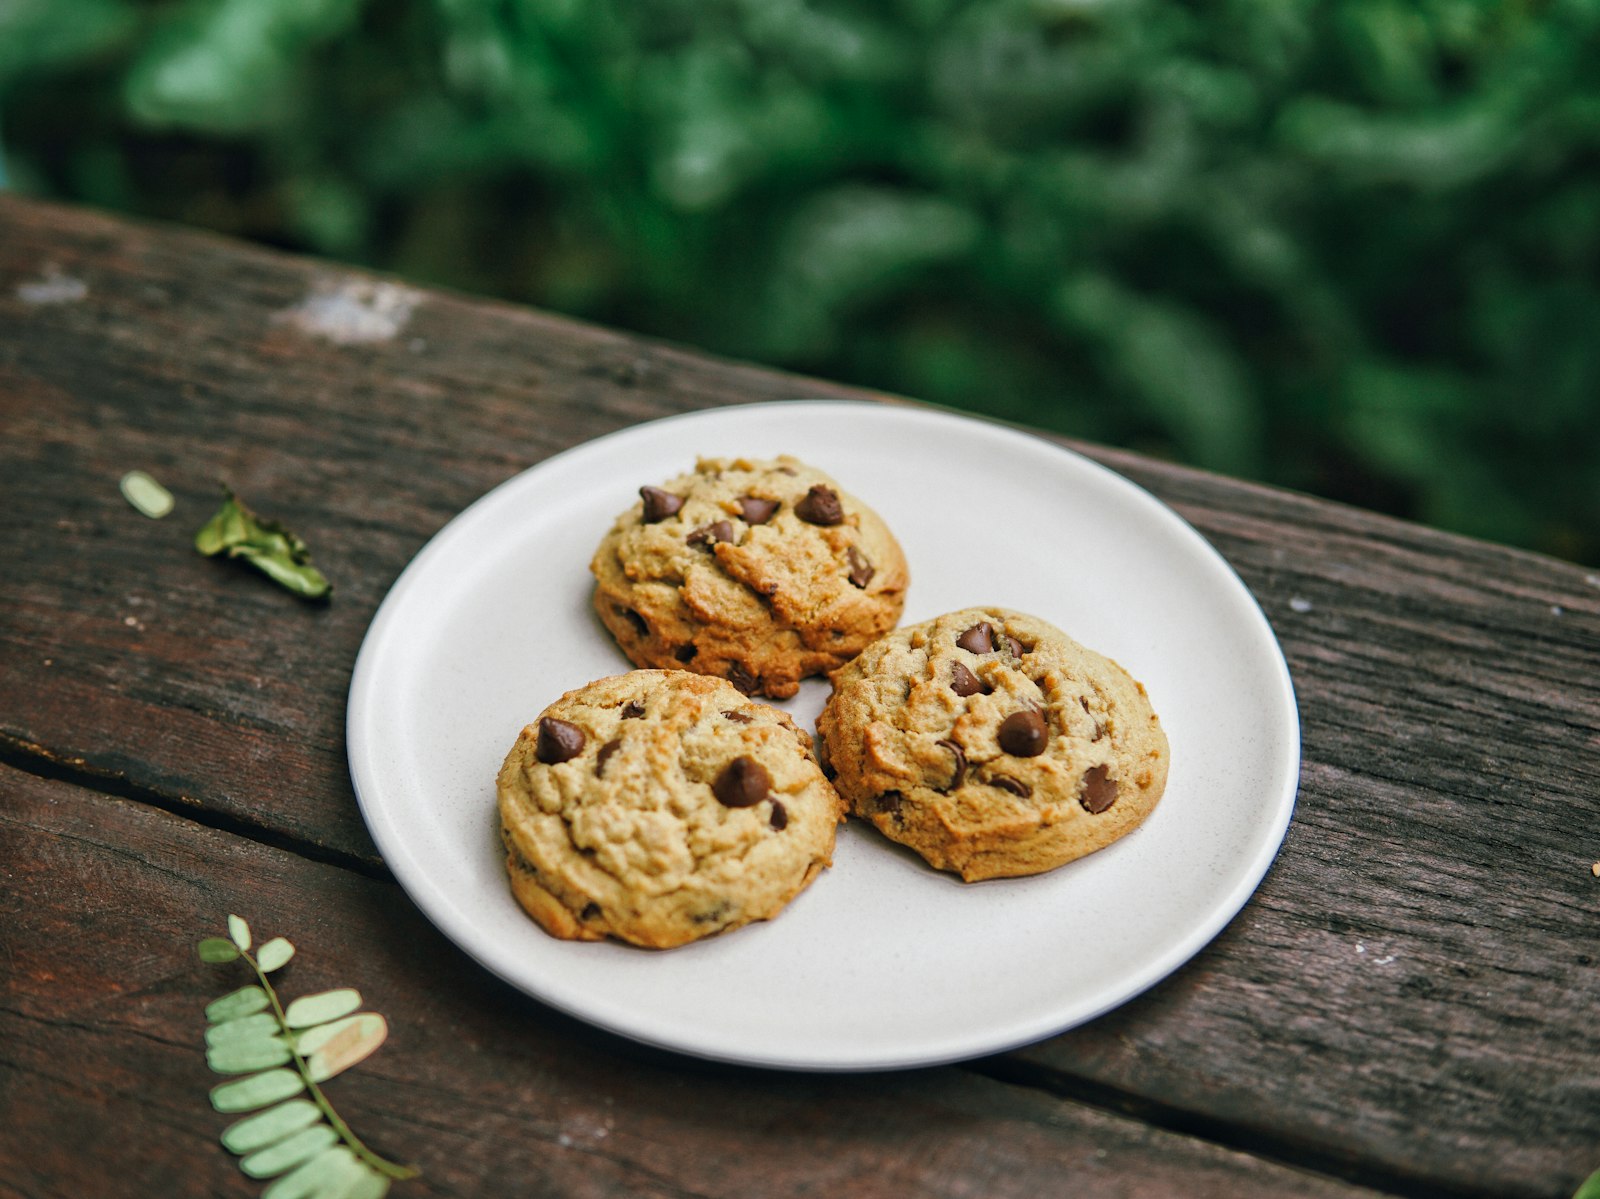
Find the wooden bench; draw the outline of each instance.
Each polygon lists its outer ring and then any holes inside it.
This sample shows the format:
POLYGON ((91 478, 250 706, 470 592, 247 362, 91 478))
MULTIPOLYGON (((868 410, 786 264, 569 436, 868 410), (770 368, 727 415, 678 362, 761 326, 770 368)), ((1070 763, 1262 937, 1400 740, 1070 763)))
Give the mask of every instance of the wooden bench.
POLYGON ((1018 1051, 954 1066, 900 1073, 813 1076, 709 1064, 616 1039, 532 1001, 477 967, 413 908, 376 853, 353 799, 342 734, 352 662, 379 600, 430 534, 493 485, 564 448, 654 417, 728 403, 805 397, 892 398, 712 357, 506 304, 439 293, 206 235, 0 196, 0 1157, 0 1197, 258 1194, 218 1143, 199 1013, 220 987, 192 945, 237 910, 297 941, 296 990, 356 984, 393 1026, 386 1050, 337 1082, 339 1110, 373 1146, 423 1168, 395 1194, 470 1196, 1130 1195, 1563 1197, 1600 1162, 1600 638, 1600 576, 1577 566, 1097 446, 1074 446, 1152 491, 1209 538, 1256 595, 1284 648, 1301 704, 1304 756, 1297 814, 1277 862, 1245 910, 1196 958, 1151 991, 1087 1025, 1018 1051), (118 495, 118 478, 138 466, 166 482, 188 514, 210 514, 221 477, 304 536, 340 590, 323 609, 192 553, 193 520, 145 521, 118 495))

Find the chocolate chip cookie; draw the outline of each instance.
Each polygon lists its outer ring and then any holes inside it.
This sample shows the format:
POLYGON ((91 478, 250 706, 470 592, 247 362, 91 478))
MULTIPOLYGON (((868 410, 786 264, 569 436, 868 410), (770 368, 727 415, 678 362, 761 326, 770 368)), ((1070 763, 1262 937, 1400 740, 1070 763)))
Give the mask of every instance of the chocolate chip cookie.
POLYGON ((742 692, 786 699, 795 693, 801 678, 835 669, 896 624, 903 609, 908 573, 903 551, 881 519, 822 472, 786 455, 775 460, 701 459, 692 472, 640 489, 640 501, 619 517, 592 557, 595 610, 630 660, 637 666, 687 670, 727 679, 742 692))
POLYGON ((1044 872, 1103 847, 1140 825, 1157 803, 1165 787, 1170 749, 1143 686, 1115 662, 1082 646, 1045 621, 1006 608, 969 608, 890 633, 832 675, 834 692, 818 720, 819 750, 844 801, 892 840, 908 845, 937 868, 957 872, 967 881, 1044 872))
POLYGON ((498 811, 513 895, 548 933, 565 939, 596 940, 608 936, 640 946, 668 948, 774 916, 830 862, 842 805, 812 756, 811 739, 785 713, 747 698, 724 681, 684 672, 648 670, 602 679, 565 694, 522 731, 497 776, 498 811))

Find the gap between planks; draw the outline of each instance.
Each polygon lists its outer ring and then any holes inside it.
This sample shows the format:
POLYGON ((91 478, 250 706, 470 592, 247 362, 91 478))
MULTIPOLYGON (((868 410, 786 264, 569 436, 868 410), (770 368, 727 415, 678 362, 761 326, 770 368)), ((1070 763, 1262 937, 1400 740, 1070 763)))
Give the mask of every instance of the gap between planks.
POLYGON ((0 763, 36 777, 67 783, 85 790, 144 804, 212 829, 383 882, 396 882, 382 859, 368 859, 229 814, 209 809, 183 795, 170 794, 132 781, 121 772, 97 767, 79 756, 65 756, 35 742, 0 729, 0 763))

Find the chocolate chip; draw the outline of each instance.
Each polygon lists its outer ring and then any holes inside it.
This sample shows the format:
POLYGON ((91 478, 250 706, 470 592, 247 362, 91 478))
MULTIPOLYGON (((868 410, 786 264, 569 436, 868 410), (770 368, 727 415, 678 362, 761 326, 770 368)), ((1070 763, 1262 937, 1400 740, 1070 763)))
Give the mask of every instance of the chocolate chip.
POLYGON ((601 909, 597 903, 589 902, 582 910, 580 914, 580 919, 584 921, 591 921, 597 918, 601 915, 601 909))
POLYGON ((897 790, 892 790, 878 795, 873 803, 876 812, 889 815, 899 820, 904 798, 903 794, 897 790))
POLYGON ((1029 785, 1009 776, 996 774, 989 777, 985 780, 988 784, 1022 798, 1029 798, 1033 791, 1029 785))
POLYGON ((586 739, 584 733, 574 724, 552 717, 542 717, 539 723, 536 747, 536 756, 539 761, 548 764, 555 764, 567 761, 582 752, 586 739))
POLYGON ((946 748, 954 755, 955 763, 951 781, 944 790, 951 791, 958 789, 964 781, 967 765, 966 756, 961 746, 952 740, 947 739, 936 742, 938 746, 946 748))
POLYGON ((970 627, 958 637, 956 643, 959 647, 974 653, 987 653, 994 650, 993 631, 990 625, 985 622, 970 627))
POLYGON ((717 542, 733 542, 734 532, 731 522, 723 519, 697 529, 688 536, 687 544, 693 546, 704 545, 708 546, 717 542))
POLYGON ((725 900, 719 900, 710 907, 693 913, 690 918, 693 923, 704 925, 726 921, 730 911, 730 904, 725 900))
POLYGON ((1003 639, 1012 656, 1019 658, 1029 651, 1030 647, 1026 646, 1017 639, 1008 634, 1004 634, 1003 639))
POLYGON ((674 515, 683 508, 684 499, 662 489, 650 486, 643 486, 639 490, 643 503, 643 519, 645 523, 655 523, 674 515))
POLYGON ((1103 766, 1093 766, 1084 774, 1080 791, 1079 800, 1084 809, 1092 814, 1099 814, 1110 808, 1116 800, 1118 792, 1118 781, 1109 777, 1107 768, 1103 766))
POLYGON ((875 569, 867 558, 854 546, 850 546, 847 551, 847 555, 850 566, 849 581, 855 586, 864 590, 875 574, 875 569))
POLYGON ((610 757, 621 745, 621 738, 614 738, 601 747, 596 756, 595 771, 597 776, 601 776, 610 757))
POLYGON ((630 622, 640 636, 648 636, 650 630, 647 622, 636 610, 626 607, 614 606, 614 610, 630 622))
POLYGON ((959 696, 965 697, 975 694, 989 694, 993 689, 988 687, 962 663, 956 662, 952 667, 951 689, 959 696))
POLYGON ((746 495, 738 498, 742 516, 746 523, 753 525, 763 524, 770 519, 779 506, 778 501, 746 495))
POLYGON ((753 806, 768 796, 771 786, 770 775, 760 763, 745 754, 730 761, 713 783, 713 791, 717 799, 726 807, 739 808, 753 806))
POLYGON ((753 717, 749 714, 741 711, 733 710, 729 710, 720 713, 726 718, 737 723, 748 724, 753 721, 753 717))
POLYGON ((697 647, 691 643, 680 646, 673 653, 673 657, 680 662, 686 663, 694 659, 697 654, 697 647))
POLYGON ((1040 754, 1046 747, 1048 736, 1046 723, 1041 713, 1034 709, 1023 709, 1008 716, 999 726, 998 739, 1001 748, 1008 754, 1019 757, 1031 757, 1040 754))
POLYGON ((788 824, 788 814, 786 809, 780 801, 773 799, 769 821, 772 828, 777 831, 782 831, 788 824))
POLYGON ((633 719, 642 718, 645 714, 645 707, 640 701, 631 700, 621 709, 621 719, 633 719))
POLYGON ((843 519, 842 506, 838 496, 833 490, 822 484, 815 484, 810 487, 807 494, 795 506, 796 515, 808 523, 821 526, 831 526, 839 524, 843 519))
POLYGON ((741 662, 736 661, 729 666, 726 677, 735 688, 747 695, 752 694, 757 688, 759 684, 759 676, 750 671, 748 667, 741 662))

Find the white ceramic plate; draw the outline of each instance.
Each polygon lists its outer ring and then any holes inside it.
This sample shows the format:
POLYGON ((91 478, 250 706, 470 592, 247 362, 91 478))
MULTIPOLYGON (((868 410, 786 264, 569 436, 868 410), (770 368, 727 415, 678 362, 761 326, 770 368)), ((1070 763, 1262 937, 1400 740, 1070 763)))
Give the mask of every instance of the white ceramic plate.
MULTIPOLYGON (((945 413, 883 404, 798 401, 707 411, 644 424, 577 447, 508 480, 452 520, 405 569, 376 614, 356 662, 348 706, 348 757, 361 809, 382 854, 411 898, 444 933, 492 972, 548 1004, 629 1038, 707 1058, 784 1068, 847 1070, 927 1065, 990 1053, 1052 1035, 1105 1012, 1162 979, 1207 943, 1242 906, 1269 867, 1291 818, 1299 768, 1299 731, 1291 684, 1280 650, 1256 602, 1224 560, 1181 519, 1143 490, 1095 463, 1022 432, 945 413), (785 451, 823 469, 884 517, 901 541, 912 569, 905 623, 980 603, 1032 612, 1119 661, 1145 683, 1171 741, 1167 794, 1145 826, 1107 849, 1041 877, 961 884, 854 822, 842 828, 833 864, 775 920, 668 952, 555 940, 539 930, 510 897, 497 837, 493 778, 520 729, 564 691, 629 666, 589 608, 591 550, 638 490, 690 468, 697 456, 774 456, 785 451)), ((813 679, 784 707, 811 729, 827 688, 813 679)))

